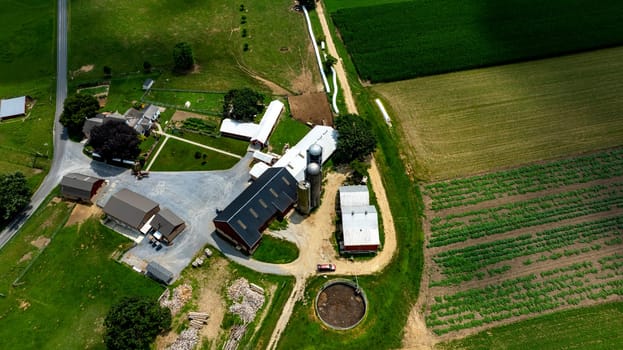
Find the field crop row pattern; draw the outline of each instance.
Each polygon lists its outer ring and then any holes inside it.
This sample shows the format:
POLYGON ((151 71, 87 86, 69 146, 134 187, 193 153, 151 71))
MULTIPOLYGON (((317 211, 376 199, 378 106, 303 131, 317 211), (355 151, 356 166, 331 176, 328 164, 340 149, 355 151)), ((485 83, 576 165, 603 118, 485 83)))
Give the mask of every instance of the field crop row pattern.
POLYGON ((568 185, 587 182, 600 179, 606 179, 623 175, 623 149, 616 149, 607 151, 573 158, 559 160, 542 164, 535 164, 498 172, 430 184, 425 186, 425 194, 431 198, 432 202, 431 209, 435 211, 448 208, 474 204, 510 195, 534 192, 557 188, 568 185))
POLYGON ((587 0, 555 0, 545 1, 507 0, 502 7, 496 1, 464 0, 439 0, 435 1, 413 1, 375 6, 341 9, 332 14, 334 20, 362 79, 374 82, 396 81, 421 76, 553 56, 594 49, 619 45, 623 42, 623 29, 620 25, 620 14, 623 4, 616 0, 591 1, 587 0))

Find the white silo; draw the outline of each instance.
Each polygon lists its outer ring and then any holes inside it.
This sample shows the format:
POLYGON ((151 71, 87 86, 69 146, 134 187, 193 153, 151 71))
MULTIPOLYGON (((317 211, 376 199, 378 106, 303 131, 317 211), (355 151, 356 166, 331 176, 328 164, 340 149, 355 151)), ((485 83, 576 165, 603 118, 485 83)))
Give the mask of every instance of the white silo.
POLYGON ((306 169, 306 180, 310 183, 311 191, 311 200, 310 204, 312 209, 317 207, 320 203, 321 192, 322 180, 322 174, 320 166, 318 163, 310 163, 306 169))
POLYGON ((298 182, 297 191, 297 197, 298 195, 297 204, 297 211, 304 215, 308 215, 311 210, 311 196, 310 183, 304 180, 298 182))

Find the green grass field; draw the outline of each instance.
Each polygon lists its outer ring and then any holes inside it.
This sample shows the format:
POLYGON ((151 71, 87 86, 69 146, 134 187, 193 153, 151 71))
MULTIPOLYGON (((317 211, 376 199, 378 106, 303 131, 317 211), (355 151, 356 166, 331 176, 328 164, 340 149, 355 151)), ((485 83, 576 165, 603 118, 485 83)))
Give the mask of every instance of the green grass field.
POLYGON ((297 259, 299 255, 299 251, 297 247, 294 243, 268 235, 263 235, 262 240, 258 248, 253 255, 253 259, 260 261, 280 264, 292 262, 297 259))
POLYGON ((592 349, 596 350, 619 349, 623 347, 623 334, 620 330, 623 326, 623 302, 606 304, 574 310, 565 311, 491 329, 463 339, 439 344, 436 349, 450 350, 459 349, 497 349, 501 350, 524 349, 592 349))
POLYGON ((178 2, 149 0, 131 1, 114 0, 101 3, 71 1, 70 72, 78 79, 97 79, 103 77, 103 66, 111 66, 113 76, 143 70, 143 61, 149 61, 155 69, 164 72, 158 81, 159 87, 172 88, 193 88, 223 91, 246 86, 259 88, 263 86, 244 70, 250 70, 263 77, 287 88, 295 88, 297 78, 302 70, 315 71, 313 53, 309 48, 309 41, 302 16, 290 10, 291 2, 287 0, 263 0, 245 4, 246 12, 239 12, 239 3, 225 3, 215 0, 204 1, 194 0, 185 1, 182 7, 178 2), (172 50, 175 44, 182 41, 190 42, 198 67, 193 73, 181 77, 170 72, 173 66, 172 50), (80 67, 94 65, 90 72, 78 72, 80 67), (249 51, 243 52, 244 42, 249 45, 249 51), (241 35, 242 29, 247 29, 247 38, 241 35), (246 16, 246 23, 241 25, 242 15, 246 16))
POLYGON ((154 171, 202 171, 228 169, 237 163, 239 159, 220 153, 209 150, 181 141, 174 139, 169 139, 162 150, 159 154, 151 169, 154 171), (196 151, 200 153, 198 160, 195 156, 196 151))
POLYGON ((144 101, 150 101, 158 105, 176 106, 178 108, 184 109, 184 105, 187 101, 191 102, 190 109, 198 111, 202 111, 207 114, 221 116, 223 108, 223 101, 224 93, 204 93, 180 91, 151 90, 148 94, 144 96, 144 101))
POLYGON ((497 2, 477 0, 468 1, 454 0, 424 1, 424 0, 387 4, 384 0, 382 5, 342 9, 332 13, 332 17, 357 67, 360 77, 373 83, 402 80, 410 78, 547 57, 615 46, 623 44, 623 28, 620 24, 623 5, 618 0, 605 0, 597 2, 588 0, 567 0, 545 1, 507 0, 502 7, 497 2))
POLYGON ((281 116, 269 139, 269 144, 272 151, 278 154, 282 154, 283 149, 286 143, 293 146, 299 141, 308 133, 310 129, 307 125, 288 116, 281 116))
POLYGON ((55 108, 54 76, 55 68, 55 3, 39 0, 28 0, 20 2, 4 2, 4 10, 0 12, 0 86, 0 98, 9 98, 28 95, 37 101, 27 118, 21 117, 0 122, 0 172, 4 173, 20 171, 27 176, 29 188, 34 191, 41 182, 49 169, 50 164, 47 159, 37 158, 33 168, 34 154, 38 153, 52 155, 52 140, 51 131, 55 108))
POLYGON ((328 12, 331 13, 336 11, 340 9, 362 7, 380 5, 394 3, 401 3, 406 2, 412 0, 325 0, 323 2, 328 12))
POLYGON ((103 331, 103 320, 110 306, 124 296, 137 295, 156 297, 162 292, 162 288, 151 280, 112 260, 111 255, 122 247, 127 247, 129 240, 104 227, 94 218, 80 225, 63 227, 73 207, 64 202, 53 203, 47 200, 25 225, 20 232, 0 253, 0 292, 7 296, 0 299, 0 334, 3 346, 8 349, 57 349, 80 348, 105 349, 102 339, 103 331), (31 243, 42 237, 54 238, 42 252, 31 243), (25 272, 15 288, 10 285, 25 272))
POLYGON ((409 146, 408 150, 415 177, 422 179, 444 179, 471 174, 620 145, 623 143, 623 121, 619 113, 623 107, 619 92, 623 90, 623 48, 615 48, 570 56, 422 78, 376 86, 372 89, 389 102, 385 105, 409 146))

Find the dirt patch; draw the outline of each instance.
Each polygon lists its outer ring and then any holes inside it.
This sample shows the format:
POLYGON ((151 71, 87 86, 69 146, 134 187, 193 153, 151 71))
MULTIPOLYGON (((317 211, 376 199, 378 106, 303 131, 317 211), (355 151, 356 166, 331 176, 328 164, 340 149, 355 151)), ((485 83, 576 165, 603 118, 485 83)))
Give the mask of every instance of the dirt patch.
POLYGON ((94 69, 94 65, 92 64, 88 64, 90 65, 85 65, 78 69, 78 72, 85 73, 92 71, 94 69))
POLYGON ((18 300, 19 304, 19 308, 24 311, 28 309, 29 308, 31 304, 27 301, 22 299, 23 300, 18 300))
POLYGON ((31 259, 33 254, 31 253, 33 252, 29 252, 27 253, 22 256, 18 262, 19 263, 23 263, 21 262, 27 261, 31 259))
POLYGON ((102 214, 102 210, 96 205, 92 205, 76 204, 68 220, 65 225, 67 227, 75 224, 84 222, 89 218, 94 216, 98 216, 102 214))
POLYGON ((181 126, 181 122, 182 122, 187 119, 192 118, 196 118, 200 119, 209 120, 211 121, 215 119, 203 115, 185 111, 179 110, 177 110, 172 117, 169 123, 172 125, 181 126))
POLYGON ((336 283, 327 287, 320 292, 317 301, 317 308, 319 317, 330 326, 338 328, 350 328, 356 325, 364 316, 366 307, 364 300, 361 294, 357 293, 355 287, 343 283, 336 283))
POLYGON ((314 125, 322 125, 333 126, 333 117, 327 97, 326 93, 320 92, 318 93, 311 93, 295 96, 288 96, 288 101, 293 118, 304 123, 310 123, 314 125))
POLYGON ((48 245, 50 241, 50 238, 42 236, 39 236, 38 238, 30 242, 31 244, 39 249, 41 249, 48 245))
POLYGON ((417 307, 413 307, 410 313, 404 328, 404 334, 402 344, 402 349, 425 350, 432 350, 437 342, 436 338, 426 327, 422 314, 419 312, 417 307))
POLYGON ((56 204, 61 202, 62 200, 62 198, 58 197, 54 197, 51 201, 51 203, 56 204))

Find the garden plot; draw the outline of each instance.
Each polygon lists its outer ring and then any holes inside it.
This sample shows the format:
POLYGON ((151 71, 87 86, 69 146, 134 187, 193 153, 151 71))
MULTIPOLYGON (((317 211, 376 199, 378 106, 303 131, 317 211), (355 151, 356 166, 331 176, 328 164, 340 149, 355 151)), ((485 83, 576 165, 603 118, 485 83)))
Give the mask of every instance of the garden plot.
POLYGON ((427 219, 424 225, 427 248, 425 252, 428 270, 425 276, 425 316, 427 327, 445 339, 502 323, 507 323, 552 311, 623 299, 623 150, 616 149, 578 157, 482 175, 425 185, 423 189, 427 219))

